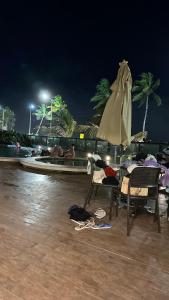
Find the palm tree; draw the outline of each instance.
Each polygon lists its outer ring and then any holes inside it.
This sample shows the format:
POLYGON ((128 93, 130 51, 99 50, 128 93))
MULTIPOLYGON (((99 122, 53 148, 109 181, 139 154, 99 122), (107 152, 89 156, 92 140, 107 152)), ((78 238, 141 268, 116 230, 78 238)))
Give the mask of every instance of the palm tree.
POLYGON ((35 112, 34 115, 35 115, 37 120, 40 120, 40 123, 38 128, 36 134, 38 134, 44 119, 46 118, 47 120, 51 120, 51 114, 46 105, 47 104, 41 104, 35 112))
POLYGON ((51 105, 52 103, 52 111, 55 112, 56 112, 65 108, 66 106, 66 105, 63 100, 61 96, 59 95, 55 96, 52 100, 51 105))
POLYGON ((145 103, 145 111, 143 123, 143 127, 142 131, 145 132, 145 128, 147 117, 148 110, 149 106, 149 100, 151 99, 156 101, 157 106, 160 106, 162 102, 162 101, 159 95, 158 96, 155 92, 158 88, 160 85, 160 79, 155 80, 153 74, 149 72, 147 73, 142 73, 140 76, 140 80, 136 80, 133 87, 132 91, 134 96, 133 97, 133 102, 139 102, 139 107, 143 106, 145 103))
POLYGON ((55 128, 56 133, 62 136, 71 137, 74 131, 76 126, 76 122, 71 114, 67 108, 65 108, 56 112, 54 116, 55 128))
POLYGON ((86 138, 92 138, 90 139, 96 138, 97 130, 98 130, 98 126, 94 124, 85 125, 81 124, 79 125, 77 125, 76 128, 76 132, 80 134, 81 133, 83 132, 86 138))
POLYGON ((96 112, 97 113, 93 116, 94 124, 95 122, 98 126, 99 125, 104 109, 107 102, 112 92, 111 93, 110 85, 109 81, 106 79, 101 79, 99 83, 96 87, 96 92, 95 96, 90 101, 95 103, 95 106, 93 108, 96 112))
POLYGON ((66 105, 62 99, 63 98, 59 95, 56 95, 52 100, 51 98, 51 102, 50 106, 46 107, 50 109, 49 114, 51 116, 50 121, 50 135, 51 133, 52 127, 53 113, 55 113, 66 108, 66 105))
POLYGON ((1 125, 0 126, 2 129, 9 130, 9 131, 14 129, 15 125, 15 113, 7 106, 6 106, 0 110, 0 121, 1 125))

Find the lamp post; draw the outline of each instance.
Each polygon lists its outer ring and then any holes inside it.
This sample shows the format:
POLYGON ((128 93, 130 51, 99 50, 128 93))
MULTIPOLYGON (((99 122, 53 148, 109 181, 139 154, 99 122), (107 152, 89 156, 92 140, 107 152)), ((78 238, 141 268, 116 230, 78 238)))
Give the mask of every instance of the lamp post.
POLYGON ((28 135, 31 135, 31 130, 32 116, 32 110, 36 107, 32 104, 30 104, 29 107, 30 112, 29 121, 29 128, 28 135))
POLYGON ((50 134, 51 136, 52 126, 52 121, 53 117, 52 104, 53 99, 52 99, 49 91, 47 90, 41 90, 39 93, 39 98, 42 102, 46 102, 50 101, 51 110, 51 114, 50 127, 50 134))

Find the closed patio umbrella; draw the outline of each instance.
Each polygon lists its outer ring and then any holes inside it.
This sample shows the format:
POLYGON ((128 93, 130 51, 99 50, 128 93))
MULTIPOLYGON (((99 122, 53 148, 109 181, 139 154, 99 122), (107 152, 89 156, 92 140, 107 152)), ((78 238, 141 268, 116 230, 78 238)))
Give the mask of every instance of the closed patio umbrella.
POLYGON ((121 144, 125 146, 130 144, 131 140, 131 97, 132 79, 130 70, 128 66, 128 62, 124 60, 120 64, 117 77, 115 81, 111 87, 112 93, 110 97, 107 102, 100 124, 97 134, 98 138, 105 140, 112 144, 117 145, 121 144))

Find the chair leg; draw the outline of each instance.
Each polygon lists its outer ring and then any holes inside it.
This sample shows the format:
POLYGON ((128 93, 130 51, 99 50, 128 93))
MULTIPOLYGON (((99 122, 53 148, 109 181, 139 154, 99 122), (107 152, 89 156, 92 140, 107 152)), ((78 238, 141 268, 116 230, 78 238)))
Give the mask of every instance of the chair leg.
POLYGON ((94 200, 96 196, 98 190, 98 186, 93 185, 93 188, 91 196, 89 202, 90 204, 90 200, 93 199, 94 200))
POLYGON ((109 216, 109 220, 113 219, 112 218, 112 210, 114 207, 116 211, 115 214, 116 218, 118 215, 118 192, 116 191, 112 188, 111 187, 110 202, 110 207, 109 216))
POLYGON ((155 201, 155 209, 154 218, 154 222, 156 222, 157 218, 157 198, 155 201))
POLYGON ((127 199, 127 236, 131 235, 130 234, 130 197, 128 194, 127 199))
POLYGON ((96 186, 94 194, 94 197, 96 197, 98 190, 99 186, 96 186))
POLYGON ((157 196, 156 203, 156 209, 155 213, 157 217, 158 229, 158 233, 162 232, 161 231, 160 222, 159 207, 159 203, 158 198, 157 196))
POLYGON ((90 204, 90 200, 92 196, 93 192, 93 188, 94 188, 92 184, 89 189, 88 193, 85 199, 84 208, 86 208, 87 204, 90 204))
POLYGON ((118 217, 118 213, 119 199, 119 192, 116 190, 114 190, 114 201, 116 212, 116 217, 118 217))
POLYGON ((111 187, 110 200, 110 205, 109 216, 109 220, 113 219, 112 218, 112 210, 114 201, 113 196, 113 190, 111 187))
POLYGON ((118 200, 118 191, 115 189, 114 188, 112 194, 113 192, 113 205, 116 211, 115 213, 117 218, 118 216, 118 203, 119 205, 118 200))

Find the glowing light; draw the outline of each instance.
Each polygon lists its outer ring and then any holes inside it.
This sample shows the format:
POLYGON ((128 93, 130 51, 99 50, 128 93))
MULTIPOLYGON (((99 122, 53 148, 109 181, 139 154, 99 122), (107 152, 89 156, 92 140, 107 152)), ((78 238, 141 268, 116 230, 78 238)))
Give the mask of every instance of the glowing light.
POLYGON ((35 107, 35 105, 34 104, 30 104, 29 107, 32 111, 35 107))
POLYGON ((92 157, 92 155, 93 154, 89 153, 87 155, 88 158, 92 157))
POLYGON ((49 91, 47 90, 42 90, 38 93, 40 94, 38 95, 40 100, 45 102, 49 101, 50 97, 51 97, 49 91))
POLYGON ((106 156, 106 161, 110 161, 111 159, 111 157, 110 156, 106 156))
POLYGON ((48 151, 51 151, 51 147, 48 147, 48 151))
POLYGON ((84 139, 84 133, 80 133, 80 139, 84 139))
POLYGON ((40 145, 39 144, 38 149, 41 149, 43 147, 40 145))

